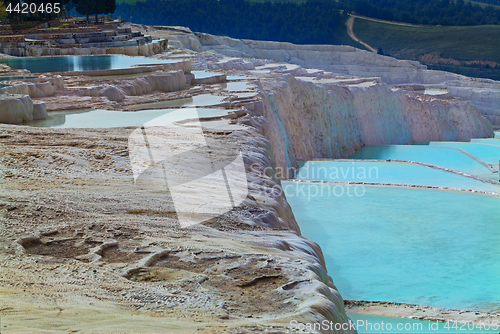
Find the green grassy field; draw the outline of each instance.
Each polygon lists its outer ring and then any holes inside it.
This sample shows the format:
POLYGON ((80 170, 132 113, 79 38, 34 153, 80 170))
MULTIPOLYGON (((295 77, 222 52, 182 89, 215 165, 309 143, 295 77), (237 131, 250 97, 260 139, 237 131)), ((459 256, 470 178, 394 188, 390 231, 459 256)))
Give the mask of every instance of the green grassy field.
MULTIPOLYGON (((410 27, 376 22, 357 18, 354 23, 353 30, 358 38, 376 49, 381 47, 384 53, 401 59, 419 60, 426 54, 436 55, 442 58, 452 58, 459 61, 469 61, 480 60, 500 63, 500 26, 440 26, 410 27)), ((500 79, 500 69, 493 69, 482 66, 447 65, 439 65, 446 70, 468 75, 500 79)))
POLYGON ((126 3, 124 4, 134 5, 138 2, 143 2, 147 0, 116 0, 116 4, 119 5, 117 4, 122 4, 126 3))
POLYGON ((498 2, 494 4, 485 3, 477 1, 469 0, 463 0, 466 2, 471 2, 473 4, 478 5, 484 8, 485 7, 490 5, 496 7, 500 7, 500 2, 498 2))

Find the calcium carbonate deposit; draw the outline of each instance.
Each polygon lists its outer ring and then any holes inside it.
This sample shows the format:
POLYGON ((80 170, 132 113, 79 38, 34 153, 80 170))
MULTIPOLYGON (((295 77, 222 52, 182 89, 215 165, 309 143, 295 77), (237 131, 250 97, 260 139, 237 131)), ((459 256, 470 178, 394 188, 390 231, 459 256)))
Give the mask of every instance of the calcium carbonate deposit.
MULTIPOLYGON (((168 51, 152 56, 146 64, 127 59, 127 68, 40 73, 31 78, 5 81, 9 86, 0 89, 0 291, 2 330, 17 332, 49 331, 206 333, 223 332, 287 332, 292 324, 332 324, 326 328, 313 327, 312 332, 356 333, 345 307, 380 315, 476 321, 497 320, 499 314, 438 309, 421 306, 370 303, 363 301, 345 302, 335 282, 349 280, 331 266, 332 252, 325 257, 317 243, 302 236, 299 224, 307 224, 302 213, 298 224, 280 181, 293 179, 303 161, 346 159, 365 146, 410 145, 415 142, 434 142, 494 138, 494 127, 500 126, 500 83, 490 80, 469 78, 445 72, 429 71, 418 62, 402 61, 344 46, 301 46, 283 43, 231 39, 174 28, 131 27, 170 42, 168 51), (439 96, 421 93, 428 86, 448 92, 439 96)), ((406 187, 453 188, 457 191, 496 193, 498 167, 475 160, 489 178, 444 166, 433 166, 417 161, 399 161, 399 167, 418 163, 418 181, 406 182, 408 172, 383 178, 384 182, 406 187)), ((11 69, 4 66, 2 76, 24 77, 27 69, 11 69)), ((333 179, 317 180, 313 177, 286 183, 337 182, 333 179)), ((380 169, 390 164, 390 159, 381 159, 380 169)), ((353 296, 370 296, 368 288, 353 296)), ((413 300, 405 293, 404 303, 413 300)), ((444 297, 439 307, 447 307, 444 297)))

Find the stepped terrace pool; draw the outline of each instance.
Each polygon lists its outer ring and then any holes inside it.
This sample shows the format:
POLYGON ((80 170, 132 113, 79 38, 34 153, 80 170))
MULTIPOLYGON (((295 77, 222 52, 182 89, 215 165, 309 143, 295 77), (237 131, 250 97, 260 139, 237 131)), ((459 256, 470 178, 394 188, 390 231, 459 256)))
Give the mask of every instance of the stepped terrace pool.
POLYGON ((483 138, 479 139, 471 139, 470 142, 475 143, 482 143, 491 145, 500 146, 500 138, 483 138))
POLYGON ((25 79, 36 78, 33 76, 0 76, 0 88, 10 86, 12 85, 3 83, 1 82, 8 81, 21 80, 25 79))
MULTIPOLYGON (((489 164, 493 164, 497 165, 500 160, 500 143, 496 146, 487 145, 483 142, 474 142, 470 143, 462 142, 430 142, 429 145, 439 147, 451 147, 461 149, 473 155, 483 161, 489 164)), ((492 140, 498 140, 496 139, 489 139, 492 140)))
POLYGON ((101 128, 124 127, 131 127, 140 126, 147 122, 164 115, 167 117, 162 119, 172 121, 172 122, 187 119, 193 117, 194 109, 199 118, 218 117, 226 116, 230 110, 202 108, 190 108, 188 109, 159 109, 130 112, 103 110, 97 109, 88 111, 58 112, 54 112, 48 113, 48 118, 43 120, 35 121, 27 123, 26 125, 37 127, 68 128, 101 128))
POLYGON ((0 63, 8 65, 13 69, 26 69, 33 73, 58 72, 87 71, 96 70, 106 70, 127 68, 138 65, 148 65, 169 63, 173 63, 178 61, 139 57, 131 57, 119 55, 100 55, 96 56, 69 56, 47 57, 30 57, 10 58, 0 59, 0 63))
POLYGON ((457 149, 449 147, 442 147, 422 145, 389 145, 387 146, 367 146, 362 148, 351 156, 352 159, 366 159, 389 160, 394 160, 417 161, 431 164, 470 174, 479 176, 490 179, 496 179, 498 176, 486 163, 478 160, 457 149))
POLYGON ((470 189, 480 191, 500 193, 500 183, 496 182, 484 182, 471 178, 437 169, 421 165, 409 163, 377 161, 335 161, 308 161, 302 164, 301 168, 297 171, 295 179, 306 181, 330 181, 345 182, 395 184, 454 188, 457 189, 470 189))
POLYGON ((500 196, 474 194, 450 191, 372 186, 351 186, 349 196, 345 185, 321 184, 287 181, 283 185, 287 199, 291 206, 304 237, 316 241, 322 248, 328 270, 344 299, 400 302, 446 308, 492 311, 500 311, 500 249, 498 242, 500 235, 500 196), (342 185, 345 192, 340 192, 342 185), (318 187, 323 187, 323 194, 318 187))
POLYGON ((438 89, 426 88, 428 89, 420 90, 416 90, 416 92, 421 93, 427 95, 443 95, 448 93, 448 91, 443 89, 438 89))
POLYGON ((226 96, 219 96, 207 94, 202 94, 200 95, 192 96, 192 97, 176 99, 172 100, 162 101, 147 103, 124 106, 124 109, 129 110, 135 110, 157 108, 167 108, 190 107, 195 106, 200 107, 218 105, 222 103, 226 96))
POLYGON ((242 82, 233 82, 225 83, 221 85, 224 90, 232 92, 247 91, 255 87, 252 86, 254 85, 250 85, 249 87, 249 83, 245 81, 240 81, 242 82))

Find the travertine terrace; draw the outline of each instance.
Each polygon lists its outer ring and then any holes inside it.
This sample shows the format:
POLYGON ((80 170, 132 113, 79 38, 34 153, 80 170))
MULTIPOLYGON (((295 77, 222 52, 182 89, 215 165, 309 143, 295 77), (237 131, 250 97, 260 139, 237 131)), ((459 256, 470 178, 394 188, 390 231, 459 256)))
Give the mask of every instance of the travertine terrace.
MULTIPOLYGON (((46 73, 2 89, 6 100, 23 100, 1 104, 0 121, 7 124, 44 118, 44 113, 89 108, 129 111, 146 102, 158 102, 205 94, 223 97, 219 108, 238 109, 229 116, 210 120, 240 127, 206 127, 205 133, 214 161, 222 161, 240 150, 244 156, 249 193, 245 201, 228 213, 195 226, 180 228, 172 202, 160 191, 134 184, 128 149, 128 137, 136 128, 72 129, 43 128, 6 124, 0 125, 0 290, 2 325, 13 332, 51 331, 208 333, 219 332, 286 332, 291 320, 310 323, 324 320, 349 324, 342 298, 335 286, 335 273, 326 273, 322 250, 312 241, 303 238, 284 195, 269 190, 280 188, 275 169, 295 167, 299 160, 315 158, 344 158, 366 144, 408 144, 413 142, 493 136, 492 126, 481 113, 494 122, 498 116, 491 113, 487 101, 498 99, 497 82, 481 82, 469 90, 466 79, 450 74, 435 74, 416 63, 398 61, 353 49, 337 57, 312 64, 300 60, 317 51, 292 50, 289 44, 242 41, 191 33, 182 28, 136 27, 149 35, 169 39, 169 51, 152 56, 159 59, 176 59, 179 63, 96 73, 46 73), (416 93, 412 85, 437 84, 436 75, 452 79, 445 88, 450 92, 440 98, 416 93), (235 82, 248 82, 248 87, 234 91, 225 89, 226 77, 239 76, 235 82), (206 79, 196 79, 193 70, 208 70, 214 73, 206 79), (386 69, 395 67, 401 72, 388 79, 386 69), (364 64, 355 68, 350 64, 358 61, 364 64)), ((191 136, 182 123, 169 139, 176 146, 190 145, 191 136)), ((330 52, 330 47, 317 47, 319 54, 330 52)))

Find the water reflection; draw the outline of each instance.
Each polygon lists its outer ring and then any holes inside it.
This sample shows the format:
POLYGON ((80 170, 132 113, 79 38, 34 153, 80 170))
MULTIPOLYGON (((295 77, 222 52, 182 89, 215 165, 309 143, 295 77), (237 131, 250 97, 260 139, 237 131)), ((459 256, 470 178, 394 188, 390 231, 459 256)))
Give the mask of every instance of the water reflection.
POLYGON ((95 70, 104 70, 126 68, 136 65, 148 65, 166 63, 171 63, 176 61, 139 57, 130 57, 118 55, 102 55, 100 56, 72 56, 50 57, 29 57, 0 59, 0 63, 8 65, 13 69, 26 69, 33 73, 56 72, 86 71, 95 70))
MULTIPOLYGON (((103 128, 140 126, 149 121, 161 116, 170 117, 173 121, 177 121, 190 118, 186 116, 192 108, 188 109, 166 109, 146 110, 134 112, 129 112, 96 109, 94 110, 84 110, 60 112, 49 112, 47 119, 29 122, 25 125, 36 127, 67 128, 103 128)), ((227 116, 230 110, 210 108, 198 108, 196 111, 199 118, 227 116)))
POLYGON ((153 108, 171 108, 191 106, 209 106, 218 105, 222 103, 225 96, 219 96, 207 94, 200 94, 192 97, 182 98, 171 100, 154 102, 139 104, 130 105, 123 107, 127 110, 133 110, 153 108))

